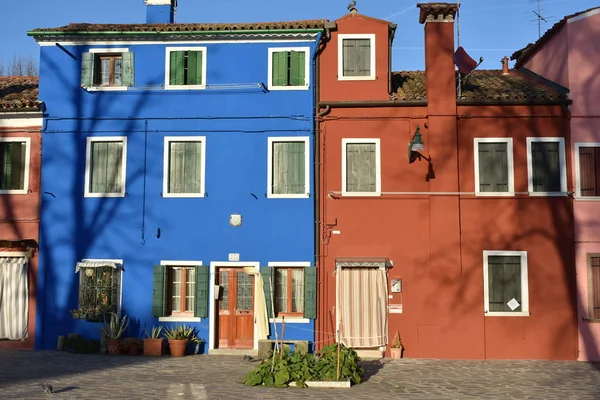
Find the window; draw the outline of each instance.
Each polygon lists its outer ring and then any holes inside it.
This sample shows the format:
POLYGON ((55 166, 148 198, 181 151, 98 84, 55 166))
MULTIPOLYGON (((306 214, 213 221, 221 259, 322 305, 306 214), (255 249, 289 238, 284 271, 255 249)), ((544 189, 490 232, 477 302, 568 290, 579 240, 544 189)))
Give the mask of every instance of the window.
POLYGON ((513 169, 513 161, 512 138, 475 138, 474 143, 475 155, 474 153, 475 167, 475 192, 478 194, 486 194, 490 193, 496 195, 503 192, 506 196, 514 193, 513 169))
POLYGON ((587 260, 588 262, 588 306, 589 310, 588 315, 588 319, 591 320, 600 321, 600 254, 588 254, 587 260))
POLYGON ((108 318, 107 314, 112 312, 119 313, 120 309, 121 277, 123 260, 99 260, 85 259, 76 264, 76 273, 79 273, 79 296, 78 309, 73 315, 81 315, 83 319, 103 322, 108 318))
POLYGON ((272 198, 308 198, 310 190, 309 137, 270 137, 268 140, 268 158, 267 197, 272 198))
POLYGON ((199 321, 201 317, 207 317, 208 295, 208 267, 201 265, 202 261, 162 261, 160 265, 154 266, 153 309, 153 315, 161 321, 186 321, 190 322, 199 321))
POLYGON ((205 191, 205 163, 206 137, 165 137, 164 142, 163 197, 204 197, 205 191))
POLYGON ((564 144, 564 138, 527 138, 528 164, 528 191, 531 193, 560 195, 566 193, 566 174, 564 144))
POLYGON ((527 252, 523 251, 483 251, 484 275, 484 309, 487 316, 529 316, 528 290, 527 259, 527 252))
POLYGON ((316 319, 316 268, 310 266, 310 262, 269 262, 268 267, 261 267, 261 275, 263 277, 268 316, 273 319, 273 309, 275 312, 275 318, 285 317, 297 322, 309 322, 309 319, 316 319))
POLYGON ((354 35, 338 34, 338 80, 375 80, 375 34, 354 35))
POLYGON ((289 90, 308 89, 310 80, 309 77, 309 63, 310 59, 309 54, 309 48, 305 47, 297 48, 270 48, 268 52, 269 56, 268 73, 268 86, 269 90, 289 90))
POLYGON ((85 197, 124 197, 125 191, 126 159, 127 137, 88 137, 87 143, 85 197))
POLYGON ((576 178, 576 196, 588 198, 600 197, 600 143, 576 143, 575 147, 576 167, 577 171, 576 178))
POLYGON ((204 89, 206 86, 206 47, 166 47, 166 61, 165 88, 182 90, 189 89, 204 89))
POLYGON ((342 195, 368 196, 380 195, 381 187, 380 139, 342 139, 342 195))
POLYGON ((90 90, 125 90, 130 86, 134 86, 134 68, 133 53, 126 49, 114 49, 92 49, 82 54, 81 82, 81 86, 90 90))
POLYGON ((0 164, 2 168, 0 179, 0 193, 7 194, 27 194, 29 181, 30 138, 0 138, 0 164))

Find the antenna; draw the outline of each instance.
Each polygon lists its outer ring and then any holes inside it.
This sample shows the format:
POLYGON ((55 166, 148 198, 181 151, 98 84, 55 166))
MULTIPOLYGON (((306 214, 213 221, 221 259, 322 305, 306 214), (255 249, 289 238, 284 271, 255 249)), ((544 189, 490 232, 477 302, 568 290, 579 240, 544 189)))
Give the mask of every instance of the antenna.
POLYGON ((530 0, 530 2, 532 2, 536 1, 537 3, 537 10, 532 10, 532 14, 533 12, 535 14, 535 18, 529 22, 537 22, 538 28, 538 38, 541 38, 542 34, 541 32, 542 22, 546 23, 550 22, 548 21, 554 17, 546 16, 544 16, 543 13, 541 6, 541 0, 530 0))

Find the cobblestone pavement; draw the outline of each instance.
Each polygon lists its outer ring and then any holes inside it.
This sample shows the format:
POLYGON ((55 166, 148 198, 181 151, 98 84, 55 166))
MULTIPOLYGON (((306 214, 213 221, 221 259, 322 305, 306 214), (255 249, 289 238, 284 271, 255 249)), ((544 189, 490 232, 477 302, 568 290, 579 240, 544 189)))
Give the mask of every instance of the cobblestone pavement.
POLYGON ((461 361, 404 359, 400 360, 365 361, 366 381, 351 388, 326 389, 322 388, 291 388, 283 389, 245 386, 240 383, 244 375, 256 365, 237 356, 212 356, 202 355, 173 358, 166 356, 155 358, 137 356, 80 355, 61 352, 25 352, 0 350, 0 399, 188 399, 371 399, 579 399, 600 399, 600 364, 576 362, 513 361, 461 361), (39 386, 43 381, 54 385, 55 393, 47 396, 39 386))

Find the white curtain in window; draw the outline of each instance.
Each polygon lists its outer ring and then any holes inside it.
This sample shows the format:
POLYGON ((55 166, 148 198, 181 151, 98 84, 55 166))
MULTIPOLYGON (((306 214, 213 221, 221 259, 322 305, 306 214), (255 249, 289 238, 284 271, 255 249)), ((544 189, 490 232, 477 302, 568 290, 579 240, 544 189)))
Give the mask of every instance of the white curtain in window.
POLYGON ((349 347, 356 348, 367 348, 383 346, 388 343, 388 324, 387 317, 388 295, 386 270, 376 268, 354 268, 338 269, 338 300, 340 323, 340 331, 342 343, 349 347))
POLYGON ((0 257, 0 339, 17 340, 22 340, 28 338, 28 291, 27 268, 27 259, 23 257, 0 257))

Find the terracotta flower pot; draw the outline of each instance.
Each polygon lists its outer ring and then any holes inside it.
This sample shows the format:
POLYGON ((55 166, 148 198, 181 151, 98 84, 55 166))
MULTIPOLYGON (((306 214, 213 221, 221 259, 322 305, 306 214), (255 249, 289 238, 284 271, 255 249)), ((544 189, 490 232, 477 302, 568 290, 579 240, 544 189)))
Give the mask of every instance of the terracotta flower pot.
POLYGON ((402 348, 392 348, 390 349, 391 353, 391 358, 394 359, 401 359, 402 348))
POLYGON ((187 339, 181 340, 168 339, 169 344, 171 356, 175 357, 179 357, 184 356, 188 341, 187 339))
POLYGON ((142 341, 144 342, 143 347, 143 352, 144 356, 162 356, 164 353, 164 343, 163 339, 157 339, 147 338, 142 341))
POLYGON ((118 339, 108 339, 107 342, 107 346, 108 354, 112 355, 116 355, 121 354, 121 345, 118 339))

